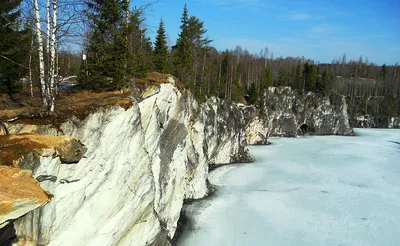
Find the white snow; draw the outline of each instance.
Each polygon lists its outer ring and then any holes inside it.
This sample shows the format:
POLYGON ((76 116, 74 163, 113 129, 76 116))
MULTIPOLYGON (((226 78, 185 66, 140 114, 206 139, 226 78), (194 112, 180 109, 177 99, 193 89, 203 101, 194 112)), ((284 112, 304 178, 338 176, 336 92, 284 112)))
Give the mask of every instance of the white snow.
POLYGON ((294 139, 271 138, 272 145, 251 147, 251 152, 257 161, 251 164, 221 167, 210 174, 210 181, 216 188, 216 193, 212 198, 195 203, 187 207, 187 214, 192 221, 186 227, 178 245, 203 245, 323 245, 400 245, 400 145, 390 141, 400 142, 400 130, 364 130, 358 129, 356 137, 325 136, 321 137, 302 137, 294 139))

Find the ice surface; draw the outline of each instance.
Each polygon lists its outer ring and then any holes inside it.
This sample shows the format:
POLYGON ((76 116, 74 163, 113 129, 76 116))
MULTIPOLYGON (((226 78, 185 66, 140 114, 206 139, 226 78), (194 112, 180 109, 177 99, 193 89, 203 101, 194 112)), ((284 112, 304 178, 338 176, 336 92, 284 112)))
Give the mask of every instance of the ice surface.
POLYGON ((210 174, 210 181, 216 188, 216 194, 209 199, 197 202, 187 207, 187 214, 192 222, 187 225, 178 245, 198 246, 253 245, 380 245, 400 246, 400 144, 400 130, 374 130, 356 129, 357 137, 326 136, 322 137, 300 137, 295 139, 277 138, 271 139, 272 145, 253 147, 250 150, 256 162, 249 164, 221 167, 210 174))

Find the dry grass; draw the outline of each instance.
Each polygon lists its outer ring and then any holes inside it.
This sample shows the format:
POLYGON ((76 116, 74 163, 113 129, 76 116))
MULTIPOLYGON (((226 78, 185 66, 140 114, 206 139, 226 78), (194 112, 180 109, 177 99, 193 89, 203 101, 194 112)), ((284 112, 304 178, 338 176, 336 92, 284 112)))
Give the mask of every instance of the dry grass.
POLYGON ((174 76, 170 74, 163 74, 156 72, 150 72, 147 79, 150 83, 157 84, 168 83, 167 77, 173 77, 174 79, 174 76))
MULTIPOLYGON (((131 94, 131 90, 104 92, 99 92, 83 91, 79 92, 67 91, 61 91, 56 102, 56 110, 55 115, 49 116, 44 116, 44 112, 41 110, 42 104, 40 96, 30 97, 28 87, 23 92, 16 94, 11 99, 8 95, 0 94, 0 119, 4 120, 18 118, 20 123, 39 125, 44 124, 50 124, 57 126, 73 116, 83 119, 89 114, 99 108, 106 107, 112 105, 118 105, 126 109, 132 107, 132 102, 129 98, 131 94)), ((168 83, 167 77, 174 77, 168 74, 162 74, 155 72, 150 72, 147 79, 135 79, 136 85, 140 91, 144 91, 148 86, 168 83)), ((36 95, 41 95, 37 89, 34 93, 36 95)))

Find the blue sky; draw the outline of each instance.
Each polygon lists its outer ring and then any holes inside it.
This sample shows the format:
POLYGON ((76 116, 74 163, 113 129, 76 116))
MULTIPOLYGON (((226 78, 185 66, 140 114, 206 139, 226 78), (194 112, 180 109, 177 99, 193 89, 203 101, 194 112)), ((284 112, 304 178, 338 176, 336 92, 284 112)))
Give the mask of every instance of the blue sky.
MULTIPOLYGON (((179 32, 180 20, 184 4, 188 5, 189 14, 199 17, 205 24, 209 38, 215 41, 211 44, 219 50, 232 49, 239 45, 253 53, 258 52, 265 47, 274 53, 274 57, 287 56, 310 58, 322 62, 329 62, 345 53, 348 58, 358 59, 361 55, 370 61, 380 65, 384 63, 391 64, 400 63, 400 0, 340 0, 330 1, 302 0, 298 1, 278 0, 273 1, 257 0, 161 0, 146 12, 146 23, 149 29, 149 34, 153 39, 161 16, 166 24, 167 33, 170 43, 174 45, 179 32)), ((145 0, 134 0, 133 4, 141 5, 145 0)))

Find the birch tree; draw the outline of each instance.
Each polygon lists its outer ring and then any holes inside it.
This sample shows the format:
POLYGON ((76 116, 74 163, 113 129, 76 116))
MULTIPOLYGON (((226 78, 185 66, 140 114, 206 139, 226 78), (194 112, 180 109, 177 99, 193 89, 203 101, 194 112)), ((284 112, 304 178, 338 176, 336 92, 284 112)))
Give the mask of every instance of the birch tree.
POLYGON ((40 11, 39 7, 38 0, 34 0, 35 21, 36 30, 36 35, 38 48, 39 64, 39 77, 41 90, 41 94, 44 108, 48 108, 48 99, 46 91, 45 75, 44 58, 43 40, 42 35, 42 31, 40 19, 40 11))
POLYGON ((50 98, 50 103, 49 108, 50 112, 54 112, 55 106, 56 84, 55 86, 56 72, 56 60, 56 50, 57 18, 57 0, 53 0, 53 11, 51 27, 50 46, 49 68, 50 91, 49 100, 50 98))
POLYGON ((39 61, 39 77, 41 88, 41 94, 43 103, 43 107, 49 112, 53 113, 55 109, 55 99, 56 85, 55 81, 56 69, 56 48, 57 24, 57 8, 58 4, 57 0, 47 0, 46 9, 46 13, 47 17, 46 21, 47 27, 47 48, 46 46, 47 54, 47 66, 45 66, 45 62, 44 57, 45 57, 43 40, 42 33, 42 28, 41 24, 40 11, 38 0, 34 0, 35 24, 36 28, 35 32, 37 40, 39 61), (49 75, 46 77, 45 75, 49 75))

